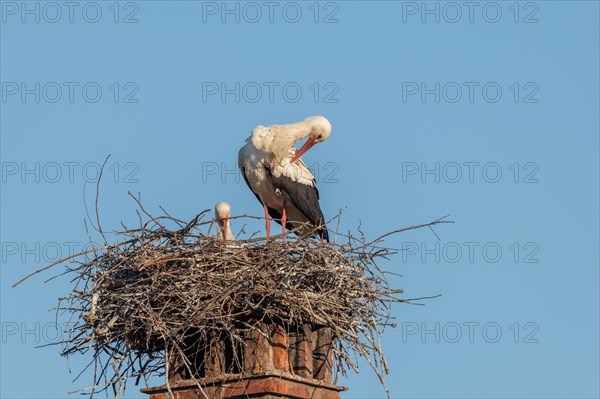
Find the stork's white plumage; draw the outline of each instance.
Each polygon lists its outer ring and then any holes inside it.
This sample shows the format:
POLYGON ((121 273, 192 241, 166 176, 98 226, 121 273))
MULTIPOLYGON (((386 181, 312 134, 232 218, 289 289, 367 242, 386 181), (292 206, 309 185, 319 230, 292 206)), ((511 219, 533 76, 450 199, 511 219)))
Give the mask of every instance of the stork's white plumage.
POLYGON ((231 241, 235 239, 231 231, 230 221, 231 213, 231 208, 229 204, 225 202, 218 202, 215 207, 215 218, 218 232, 217 237, 221 239, 231 241))
POLYGON ((322 227, 318 233, 321 238, 328 240, 328 234, 322 212, 319 205, 319 195, 314 176, 299 157, 315 144, 325 141, 330 135, 332 128, 330 123, 324 116, 312 116, 301 122, 286 125, 260 126, 255 128, 238 154, 238 163, 246 182, 263 206, 265 211, 267 235, 271 234, 269 216, 282 225, 283 231, 296 228, 306 223, 305 227, 300 229, 299 234, 308 234, 316 227, 322 227), (307 141, 297 152, 294 143, 307 137, 307 141))

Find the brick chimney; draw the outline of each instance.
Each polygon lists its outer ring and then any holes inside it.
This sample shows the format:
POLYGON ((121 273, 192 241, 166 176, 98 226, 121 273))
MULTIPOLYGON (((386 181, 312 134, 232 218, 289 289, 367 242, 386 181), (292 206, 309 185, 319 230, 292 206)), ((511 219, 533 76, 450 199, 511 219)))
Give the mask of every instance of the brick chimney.
POLYGON ((150 395, 150 399, 334 399, 340 399, 340 392, 348 389, 332 384, 332 368, 333 358, 331 330, 327 327, 306 325, 288 329, 279 324, 260 322, 255 330, 245 336, 243 344, 235 344, 222 337, 215 337, 208 345, 191 340, 185 355, 192 366, 195 379, 191 379, 187 368, 171 363, 169 369, 169 382, 172 398, 166 385, 140 390, 150 395))

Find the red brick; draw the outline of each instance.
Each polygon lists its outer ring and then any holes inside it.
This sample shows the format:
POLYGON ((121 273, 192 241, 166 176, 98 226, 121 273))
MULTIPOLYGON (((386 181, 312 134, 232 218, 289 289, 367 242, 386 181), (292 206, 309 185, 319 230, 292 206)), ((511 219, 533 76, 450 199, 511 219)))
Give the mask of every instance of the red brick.
MULTIPOLYGON (((251 376, 235 375, 225 376, 215 379, 204 379, 200 380, 204 395, 193 381, 181 381, 170 386, 174 395, 174 399, 239 399, 248 397, 266 399, 340 399, 340 392, 346 390, 346 388, 318 381, 308 379, 280 372, 271 372, 251 376)), ((157 388, 142 389, 142 392, 150 395, 150 399, 169 399, 168 389, 165 385, 157 388)))

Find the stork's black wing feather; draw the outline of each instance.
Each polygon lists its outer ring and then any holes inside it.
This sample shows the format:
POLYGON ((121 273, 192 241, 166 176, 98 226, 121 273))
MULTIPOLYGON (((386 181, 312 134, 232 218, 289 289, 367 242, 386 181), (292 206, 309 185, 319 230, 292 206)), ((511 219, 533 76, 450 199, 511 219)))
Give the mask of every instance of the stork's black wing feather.
POLYGON ((328 232, 325 223, 323 214, 319 204, 319 193, 313 180, 314 185, 312 186, 297 182, 283 175, 276 177, 267 169, 270 178, 276 188, 280 190, 281 194, 301 212, 302 212, 313 225, 319 227, 323 227, 319 231, 319 236, 329 242, 328 232))

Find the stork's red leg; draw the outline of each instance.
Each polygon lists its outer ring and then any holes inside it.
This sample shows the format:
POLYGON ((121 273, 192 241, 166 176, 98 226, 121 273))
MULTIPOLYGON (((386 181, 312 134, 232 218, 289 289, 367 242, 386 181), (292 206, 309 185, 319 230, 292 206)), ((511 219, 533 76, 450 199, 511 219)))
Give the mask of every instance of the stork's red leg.
POLYGON ((265 219, 265 225, 267 237, 271 236, 270 235, 270 220, 268 210, 266 205, 264 205, 265 219))
POLYGON ((286 224, 287 218, 286 216, 285 203, 282 212, 282 216, 281 220, 282 228, 283 239, 283 243, 287 242, 286 241, 286 235, 285 237, 286 231, 286 224))

